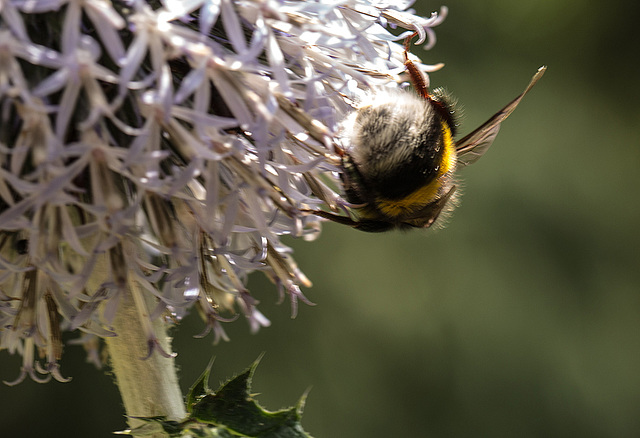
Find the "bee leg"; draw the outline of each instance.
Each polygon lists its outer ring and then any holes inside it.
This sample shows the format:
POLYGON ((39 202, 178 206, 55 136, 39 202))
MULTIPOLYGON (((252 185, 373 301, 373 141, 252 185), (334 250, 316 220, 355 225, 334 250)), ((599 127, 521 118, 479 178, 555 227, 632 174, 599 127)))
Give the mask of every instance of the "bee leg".
POLYGON ((411 42, 415 36, 419 35, 417 34, 419 33, 415 32, 410 35, 406 37, 403 45, 405 54, 405 61, 409 61, 408 58, 408 54, 411 44, 411 42))
POLYGON ((406 38, 404 44, 404 56, 405 60, 404 65, 410 77, 413 86, 418 94, 419 95, 426 100, 432 100, 431 95, 430 97, 428 86, 423 74, 413 62, 408 58, 409 49, 413 38, 418 33, 414 33, 406 38))
POLYGON ((347 216, 342 216, 320 210, 300 210, 303 212, 309 213, 323 218, 340 224, 349 226, 357 228, 359 222, 354 220, 347 216))

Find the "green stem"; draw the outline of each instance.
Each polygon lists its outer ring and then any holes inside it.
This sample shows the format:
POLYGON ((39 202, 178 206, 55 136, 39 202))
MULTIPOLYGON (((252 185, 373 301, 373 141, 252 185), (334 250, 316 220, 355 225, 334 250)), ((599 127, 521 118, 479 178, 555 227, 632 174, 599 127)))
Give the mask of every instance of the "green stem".
MULTIPOLYGON (((156 351, 148 358, 143 360, 148 354, 148 346, 144 328, 141 323, 139 310, 132 294, 139 293, 147 298, 147 309, 151 304, 149 294, 133 289, 139 287, 135 281, 129 281, 130 290, 124 291, 113 325, 117 336, 105 339, 109 350, 112 369, 123 400, 126 414, 131 417, 165 416, 171 420, 183 420, 186 415, 183 399, 178 381, 174 358, 164 357, 156 351)), ((152 324, 156 336, 162 348, 167 352, 171 352, 171 340, 167 333, 167 326, 159 317, 152 324)), ((129 423, 130 429, 141 425, 140 421, 130 418, 129 423)))

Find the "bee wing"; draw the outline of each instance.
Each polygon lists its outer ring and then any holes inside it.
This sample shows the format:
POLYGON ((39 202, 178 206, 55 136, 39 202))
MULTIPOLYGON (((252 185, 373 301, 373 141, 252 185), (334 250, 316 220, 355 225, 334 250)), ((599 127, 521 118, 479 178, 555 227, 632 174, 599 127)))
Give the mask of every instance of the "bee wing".
POLYGON ((455 143, 458 156, 458 164, 462 167, 473 163, 479 159, 489 148, 498 134, 501 124, 516 108, 523 98, 543 75, 546 70, 546 66, 541 66, 531 80, 526 89, 517 97, 478 128, 455 143))

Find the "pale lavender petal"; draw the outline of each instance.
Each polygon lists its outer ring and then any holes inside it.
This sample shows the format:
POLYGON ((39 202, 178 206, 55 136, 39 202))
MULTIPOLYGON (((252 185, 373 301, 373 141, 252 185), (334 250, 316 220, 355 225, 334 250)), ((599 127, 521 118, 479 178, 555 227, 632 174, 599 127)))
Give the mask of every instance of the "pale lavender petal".
POLYGON ((214 24, 217 20, 220 13, 220 6, 221 0, 206 0, 202 7, 200 11, 199 24, 199 28, 200 32, 204 35, 208 35, 210 32, 214 24))

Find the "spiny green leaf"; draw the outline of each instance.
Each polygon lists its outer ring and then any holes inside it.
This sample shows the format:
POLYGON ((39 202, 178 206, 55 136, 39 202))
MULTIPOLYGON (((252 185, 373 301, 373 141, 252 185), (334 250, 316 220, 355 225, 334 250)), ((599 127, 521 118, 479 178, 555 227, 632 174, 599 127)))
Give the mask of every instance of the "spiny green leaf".
POLYGON ((273 412, 265 410, 255 401, 250 393, 251 387, 251 380, 259 362, 259 358, 245 371, 221 386, 217 392, 208 394, 203 397, 192 406, 191 418, 199 422, 223 426, 232 433, 247 437, 266 438, 309 438, 308 434, 304 431, 300 423, 305 397, 303 396, 297 405, 288 409, 273 412))
POLYGON ((182 422, 170 421, 163 417, 153 417, 137 418, 147 423, 134 429, 115 433, 139 436, 148 436, 164 432, 168 436, 174 438, 187 436, 206 438, 311 438, 303 429, 300 421, 306 397, 306 392, 296 405, 290 408, 273 412, 265 410, 255 401, 250 393, 252 378, 262 355, 247 369, 221 386, 216 393, 208 389, 208 381, 213 362, 213 358, 206 369, 191 387, 186 397, 186 406, 189 416, 182 422))
POLYGON ((210 392, 208 385, 209 377, 213 364, 215 358, 212 357, 208 365, 204 371, 200 376, 194 383, 190 388, 187 394, 186 399, 186 409, 188 413, 192 413, 192 406, 201 398, 210 392))

